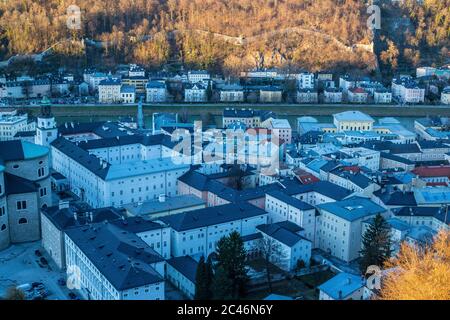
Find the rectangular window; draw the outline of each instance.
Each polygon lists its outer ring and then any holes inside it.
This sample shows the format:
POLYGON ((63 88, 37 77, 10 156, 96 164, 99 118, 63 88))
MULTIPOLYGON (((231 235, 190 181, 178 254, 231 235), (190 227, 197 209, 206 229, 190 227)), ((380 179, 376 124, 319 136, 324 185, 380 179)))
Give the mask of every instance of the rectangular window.
POLYGON ((17 204, 17 210, 25 210, 27 208, 27 204, 26 201, 18 201, 17 204))

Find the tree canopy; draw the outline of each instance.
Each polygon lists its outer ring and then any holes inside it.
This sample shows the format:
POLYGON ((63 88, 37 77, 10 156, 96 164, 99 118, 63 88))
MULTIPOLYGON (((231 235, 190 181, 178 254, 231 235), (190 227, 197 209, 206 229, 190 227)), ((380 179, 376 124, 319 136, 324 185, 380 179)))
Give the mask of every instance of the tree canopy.
POLYGON ((390 269, 382 284, 380 299, 387 300, 450 300, 450 232, 442 230, 436 238, 434 243, 423 248, 418 247, 403 243, 399 255, 388 261, 385 266, 386 269, 390 269))

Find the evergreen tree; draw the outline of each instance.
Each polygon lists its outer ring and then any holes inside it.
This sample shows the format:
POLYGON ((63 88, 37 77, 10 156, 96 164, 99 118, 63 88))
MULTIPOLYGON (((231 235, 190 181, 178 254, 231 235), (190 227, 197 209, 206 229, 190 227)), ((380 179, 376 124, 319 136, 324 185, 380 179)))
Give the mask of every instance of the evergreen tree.
POLYGON ((212 259, 211 256, 209 256, 206 262, 205 267, 205 272, 206 276, 205 277, 207 285, 208 291, 208 296, 210 300, 212 297, 212 287, 214 275, 212 259))
POLYGON ((391 248, 390 227, 385 218, 379 214, 374 218, 373 222, 365 232, 362 238, 362 245, 360 265, 361 270, 364 274, 369 266, 374 265, 382 267, 385 261, 389 259, 391 255, 391 248))
POLYGON ((207 88, 206 93, 207 97, 207 101, 211 101, 213 96, 213 93, 212 82, 209 82, 207 88))
POLYGON ((232 300, 233 296, 232 291, 233 283, 232 279, 229 278, 228 274, 222 266, 218 266, 215 271, 212 288, 213 290, 213 296, 215 300, 232 300))
POLYGON ((206 300, 210 299, 209 290, 210 292, 209 288, 210 284, 207 278, 206 264, 205 261, 204 257, 202 256, 198 264, 198 266, 196 272, 196 279, 195 296, 195 300, 206 300))
POLYGON ((234 299, 239 299, 245 295, 246 285, 249 280, 245 263, 246 257, 246 253, 243 242, 238 232, 233 232, 227 237, 223 237, 219 242, 217 246, 217 261, 215 279, 215 288, 228 288, 228 282, 230 282, 231 290, 231 297, 234 299), (220 270, 224 272, 225 276, 216 273, 220 270), (220 283, 220 281, 225 281, 224 283, 220 283))

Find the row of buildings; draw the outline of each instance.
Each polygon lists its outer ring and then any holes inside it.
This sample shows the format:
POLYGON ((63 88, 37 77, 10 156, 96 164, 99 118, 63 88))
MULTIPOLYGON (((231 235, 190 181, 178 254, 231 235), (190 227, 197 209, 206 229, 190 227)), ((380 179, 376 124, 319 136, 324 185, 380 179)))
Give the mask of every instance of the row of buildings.
MULTIPOLYGON (((376 121, 370 116, 357 111, 348 111, 333 115, 333 123, 319 123, 315 118, 301 117, 295 131, 286 119, 280 119, 274 113, 248 109, 224 109, 222 127, 204 128, 177 123, 177 116, 155 117, 154 129, 122 122, 66 123, 58 126, 47 101, 43 101, 35 127, 25 135, 0 143, 0 249, 11 244, 39 240, 52 260, 70 276, 78 273, 79 291, 84 298, 103 300, 124 299, 164 300, 167 281, 192 299, 195 291, 195 273, 200 257, 214 257, 218 240, 236 230, 241 236, 249 259, 260 258, 269 243, 275 253, 269 257, 270 262, 289 275, 309 266, 314 256, 323 253, 347 265, 360 257, 362 235, 378 214, 384 216, 390 225, 393 252, 405 241, 414 246, 428 245, 439 230, 449 230, 448 206, 450 202, 450 142, 446 119, 418 119, 413 133, 395 119, 387 118, 376 121), (213 154, 231 144, 237 155, 258 156, 262 149, 246 147, 251 139, 264 146, 276 147, 271 171, 264 170, 260 164, 240 163, 207 162, 198 148, 215 147, 213 154), (201 142, 188 153, 181 151, 179 141, 190 138, 201 142), (243 145, 235 137, 222 139, 228 131, 243 131, 243 145)), ((341 274, 319 287, 322 299, 363 299, 368 297, 362 274, 341 274)))

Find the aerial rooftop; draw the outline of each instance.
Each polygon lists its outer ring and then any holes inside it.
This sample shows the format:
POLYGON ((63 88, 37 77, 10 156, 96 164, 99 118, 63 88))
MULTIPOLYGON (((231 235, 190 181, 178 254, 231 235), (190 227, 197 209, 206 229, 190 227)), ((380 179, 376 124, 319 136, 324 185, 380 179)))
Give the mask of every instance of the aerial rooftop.
POLYGON ((386 213, 386 209, 378 205, 369 199, 355 196, 345 200, 322 204, 318 205, 318 209, 324 210, 333 214, 341 218, 351 222, 371 215, 386 213))

